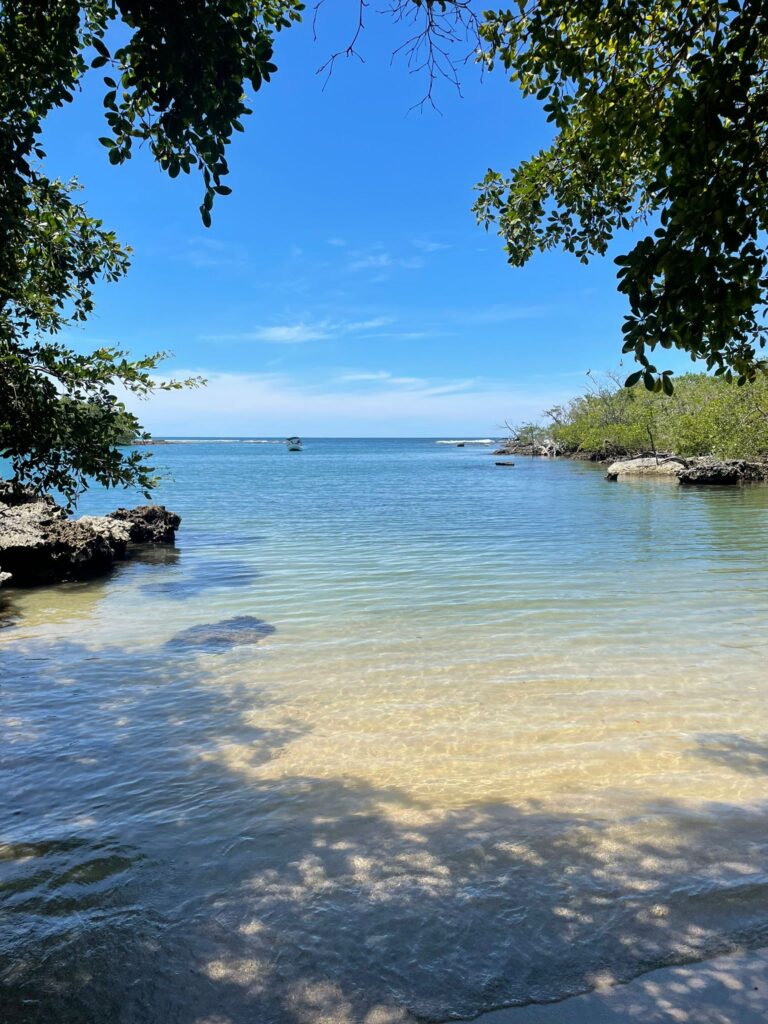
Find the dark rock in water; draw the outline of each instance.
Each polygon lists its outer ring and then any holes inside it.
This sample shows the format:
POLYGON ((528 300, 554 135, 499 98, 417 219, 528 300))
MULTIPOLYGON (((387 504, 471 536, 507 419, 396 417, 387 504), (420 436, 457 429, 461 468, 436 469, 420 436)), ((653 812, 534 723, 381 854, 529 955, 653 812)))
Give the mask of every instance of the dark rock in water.
POLYGON ((514 467, 515 463, 511 461, 496 461, 495 464, 497 466, 510 467, 514 467))
POLYGON ((0 483, 0 585, 28 586, 88 578, 109 571, 115 560, 126 557, 129 543, 137 538, 144 542, 148 540, 165 543, 173 540, 175 528, 181 523, 179 517, 161 507, 145 506, 132 511, 120 509, 118 516, 69 518, 64 510, 48 497, 39 497, 28 491, 14 491, 6 484, 0 483))
POLYGON ((119 508, 108 516, 109 519, 116 520, 127 524, 130 532, 130 540, 135 543, 171 543, 175 538, 175 533, 181 522, 181 518, 177 514, 167 511, 164 506, 150 505, 144 505, 133 509, 119 508))
POLYGON ((238 646, 254 644, 276 632, 275 626, 252 616, 245 615, 210 623, 206 623, 183 630, 168 640, 165 646, 169 648, 216 653, 238 646))
POLYGON ((703 460, 681 470, 678 478, 680 483, 684 485, 733 485, 741 483, 761 482, 768 480, 768 465, 740 460, 717 461, 703 460))

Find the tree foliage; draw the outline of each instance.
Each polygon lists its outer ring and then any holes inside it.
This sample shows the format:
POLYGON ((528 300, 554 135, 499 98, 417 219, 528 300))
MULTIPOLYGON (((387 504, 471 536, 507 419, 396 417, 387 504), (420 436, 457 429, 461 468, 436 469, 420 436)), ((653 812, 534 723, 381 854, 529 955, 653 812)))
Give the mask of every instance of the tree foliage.
POLYGON ((559 247, 584 260, 605 252, 617 232, 648 223, 651 227, 619 259, 619 288, 628 298, 629 312, 624 325, 624 351, 636 355, 646 388, 672 392, 671 378, 650 363, 654 348, 681 348, 719 374, 753 382, 764 363, 768 287, 764 233, 768 225, 768 5, 759 0, 519 0, 511 9, 488 12, 480 28, 487 64, 501 63, 525 95, 540 99, 556 133, 551 145, 519 164, 508 176, 490 170, 481 184, 475 212, 482 222, 499 226, 512 265, 523 265, 536 251, 559 247))
POLYGON ((276 69, 272 61, 273 35, 300 17, 302 4, 294 0, 170 0, 166 4, 144 0, 4 0, 0 5, 0 455, 10 460, 14 482, 43 490, 56 487, 71 503, 92 477, 105 485, 136 485, 148 491, 155 479, 145 455, 119 451, 126 415, 118 389, 142 396, 157 388, 174 388, 199 382, 156 382, 152 374, 164 353, 135 360, 113 345, 83 356, 61 339, 63 330, 86 320, 93 310, 96 283, 117 280, 128 270, 129 251, 76 201, 77 183, 52 180, 44 172, 40 135, 48 112, 71 101, 86 72, 102 75, 107 133, 101 140, 110 163, 118 164, 130 158, 134 144, 145 143, 154 159, 171 177, 197 169, 203 179, 202 220, 209 226, 214 196, 228 194, 226 147, 250 111, 245 90, 257 91, 276 69))
POLYGON ((642 388, 624 388, 618 375, 591 376, 586 393, 548 411, 549 424, 543 429, 567 450, 609 455, 663 452, 686 456, 713 455, 722 458, 760 458, 768 456, 768 376, 760 374, 750 387, 740 388, 720 377, 701 373, 689 373, 678 378, 672 396, 653 394, 642 388))

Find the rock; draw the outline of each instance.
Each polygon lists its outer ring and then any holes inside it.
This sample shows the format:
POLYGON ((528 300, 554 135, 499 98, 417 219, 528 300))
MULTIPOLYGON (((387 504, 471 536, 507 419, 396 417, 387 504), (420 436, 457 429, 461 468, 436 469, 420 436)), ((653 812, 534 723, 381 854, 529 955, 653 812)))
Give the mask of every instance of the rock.
POLYGON ((0 570, 9 574, 14 585, 24 586, 86 577, 104 572, 114 563, 115 551, 108 538, 99 534, 87 525, 55 516, 38 516, 34 505, 25 504, 17 506, 0 506, 0 570))
POLYGON ((26 586, 87 578, 108 571, 115 560, 125 558, 131 541, 166 543, 173 540, 181 518, 161 507, 147 505, 135 510, 120 509, 111 517, 85 516, 79 519, 69 519, 64 510, 48 497, 39 497, 27 491, 13 492, 7 485, 0 483, 0 583, 26 586))
POLYGON ((622 460, 612 463, 607 470, 606 479, 613 481, 632 476, 649 476, 674 477, 683 485, 733 485, 741 483, 768 481, 768 463, 743 460, 717 460, 711 457, 699 457, 687 459, 672 456, 662 458, 646 457, 622 460))
POLYGON ((721 461, 707 460, 697 460, 697 462, 684 468, 679 475, 679 482, 684 485, 733 485, 741 483, 760 482, 768 480, 768 465, 761 463, 755 463, 744 460, 725 460, 721 461))
POLYGON ((177 514, 167 511, 164 506, 146 505, 131 509, 119 508, 108 516, 109 519, 120 521, 126 524, 130 531, 130 540, 135 543, 172 543, 175 538, 175 533, 181 522, 181 518, 177 514))
POLYGON ((684 465, 679 460, 657 460, 653 456, 615 461, 609 466, 606 473, 606 480, 613 481, 619 480, 625 477, 638 476, 678 477, 684 465))
POLYGON ((206 623, 190 627, 176 634, 165 643, 166 648, 198 651, 206 653, 218 653, 236 646, 255 644, 276 632, 276 628, 268 622, 249 615, 242 615, 211 623, 206 623))
POLYGON ((124 557, 128 543, 131 541, 131 530, 129 524, 109 516, 102 517, 94 516, 84 516, 76 521, 92 530, 111 544, 115 552, 116 557, 124 557))

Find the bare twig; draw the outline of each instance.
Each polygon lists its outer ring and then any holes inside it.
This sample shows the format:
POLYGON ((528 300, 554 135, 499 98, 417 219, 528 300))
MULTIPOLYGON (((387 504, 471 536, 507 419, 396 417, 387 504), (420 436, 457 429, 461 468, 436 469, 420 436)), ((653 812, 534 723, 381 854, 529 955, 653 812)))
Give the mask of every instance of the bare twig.
POLYGON ((470 0, 447 0, 417 5, 411 0, 389 0, 388 11, 395 21, 413 26, 417 30, 394 51, 392 59, 403 54, 410 73, 426 72, 427 88, 425 95, 411 109, 422 109, 427 104, 437 111, 434 95, 435 82, 441 78, 447 81, 462 95, 458 69, 479 53, 479 18, 472 8, 470 0), (470 47, 457 56, 454 49, 461 45, 470 47))
MULTIPOLYGON (((413 0, 387 0, 387 5, 376 13, 389 15, 394 21, 412 27, 414 31, 392 54, 392 62, 399 56, 404 56, 409 72, 413 74, 424 73, 428 82, 424 96, 411 109, 423 109, 426 104, 437 110, 434 93, 436 83, 440 78, 448 81, 461 96, 460 68, 479 53, 479 17, 472 8, 474 0, 435 0, 417 5, 413 0)), ((325 75, 324 89, 331 76, 338 59, 354 57, 364 63, 358 44, 365 27, 365 16, 371 0, 357 0, 357 23, 349 43, 333 53, 318 69, 318 74, 325 75)), ((313 32, 316 40, 317 18, 325 0, 316 0, 313 16, 313 32)))
MULTIPOLYGON (((358 13, 357 24, 352 39, 346 47, 333 53, 318 69, 317 74, 326 76, 323 88, 325 88, 332 74, 336 61, 341 57, 349 58, 356 57, 362 64, 365 60, 356 48, 359 39, 364 29, 364 17, 368 4, 368 0, 358 0, 358 13)), ((320 9, 326 0, 317 0, 313 13, 313 34, 316 41, 317 38, 317 20, 320 9)))

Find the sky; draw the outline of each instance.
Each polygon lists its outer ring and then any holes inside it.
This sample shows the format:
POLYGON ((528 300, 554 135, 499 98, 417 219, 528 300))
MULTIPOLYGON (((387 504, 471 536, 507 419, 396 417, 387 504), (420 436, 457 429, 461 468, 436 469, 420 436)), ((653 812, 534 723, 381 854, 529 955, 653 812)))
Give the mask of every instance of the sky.
POLYGON ((490 167, 504 172, 548 142, 549 128, 536 101, 522 99, 500 70, 484 74, 471 62, 461 70, 462 96, 444 81, 437 88, 438 110, 416 108, 427 83, 392 52, 405 39, 405 28, 372 11, 358 47, 363 59, 339 60, 330 78, 316 73, 328 56, 351 40, 356 25, 356 3, 321 6, 314 35, 310 19, 276 37, 277 74, 254 98, 244 135, 236 135, 228 155, 233 194, 216 201, 210 230, 199 221, 202 183, 195 175, 168 180, 143 151, 122 167, 111 167, 97 138, 104 133, 101 72, 93 70, 74 102, 50 116, 44 134, 48 173, 81 179, 86 205, 135 250, 127 278, 98 288, 96 314, 84 329, 67 333, 67 340, 80 350, 111 343, 138 355, 161 349, 174 353, 163 366, 167 375, 201 374, 209 383, 200 390, 157 394, 143 403, 129 403, 155 436, 495 436, 503 423, 527 420, 584 389, 586 372, 619 368, 624 300, 616 292, 615 268, 608 257, 585 266, 559 251, 538 255, 524 268, 508 267, 500 238, 476 225, 471 209, 474 185, 490 167))

